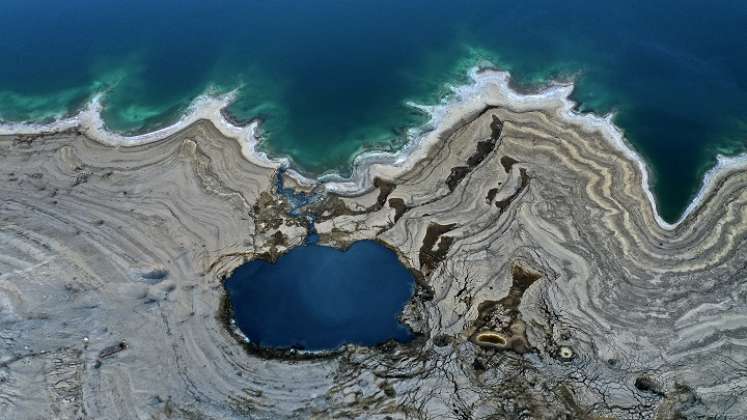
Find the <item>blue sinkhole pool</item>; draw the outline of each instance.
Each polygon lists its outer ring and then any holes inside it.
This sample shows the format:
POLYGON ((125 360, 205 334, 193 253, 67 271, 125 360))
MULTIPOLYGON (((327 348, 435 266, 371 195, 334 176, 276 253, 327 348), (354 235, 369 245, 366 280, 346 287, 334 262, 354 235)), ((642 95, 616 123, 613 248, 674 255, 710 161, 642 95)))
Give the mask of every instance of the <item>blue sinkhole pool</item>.
POLYGON ((291 250, 273 263, 258 259, 247 263, 235 270, 225 283, 235 322, 240 331, 256 346, 277 349, 301 349, 311 351, 334 350, 347 343, 372 346, 391 340, 406 342, 413 338, 412 332, 399 321, 402 310, 414 292, 415 280, 411 272, 402 265, 393 251, 374 241, 358 241, 345 251, 311 243, 291 250))

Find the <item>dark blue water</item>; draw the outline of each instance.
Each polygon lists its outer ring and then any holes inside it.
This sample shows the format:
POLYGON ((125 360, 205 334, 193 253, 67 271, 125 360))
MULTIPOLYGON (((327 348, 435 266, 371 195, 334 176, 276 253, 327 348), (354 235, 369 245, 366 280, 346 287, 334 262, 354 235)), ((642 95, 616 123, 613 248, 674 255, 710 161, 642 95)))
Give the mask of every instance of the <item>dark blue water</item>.
POLYGON ((220 91, 243 86, 238 102, 230 110, 239 118, 263 117, 268 140, 263 146, 273 153, 292 156, 297 165, 311 173, 348 168, 352 155, 365 148, 395 148, 403 142, 404 128, 423 123, 424 117, 403 104, 407 100, 435 102, 445 93, 445 83, 463 81, 468 68, 484 58, 511 71, 519 85, 536 87, 554 78, 576 78, 578 88, 574 95, 584 110, 617 111, 617 122, 654 169, 654 189, 663 216, 670 221, 677 217, 698 188, 701 175, 713 163, 716 152, 743 152, 747 135, 747 2, 740 0, 695 1, 691 0, 629 1, 533 0, 520 1, 472 0, 457 2, 442 0, 337 0, 291 1, 230 0, 215 2, 196 0, 70 0, 53 2, 38 0, 4 0, 0 9, 0 118, 7 120, 43 120, 80 106, 93 92, 108 89, 105 119, 111 128, 122 131, 148 130, 176 119, 193 97, 211 86, 220 91))
POLYGON ((274 348, 300 348, 308 350, 324 350, 335 349, 344 344, 376 345, 392 339, 405 343, 412 338, 411 331, 398 321, 402 310, 414 290, 414 277, 399 261, 395 253, 374 241, 355 242, 347 251, 311 244, 293 249, 273 264, 262 260, 251 261, 237 269, 225 283, 238 328, 256 345, 274 348))

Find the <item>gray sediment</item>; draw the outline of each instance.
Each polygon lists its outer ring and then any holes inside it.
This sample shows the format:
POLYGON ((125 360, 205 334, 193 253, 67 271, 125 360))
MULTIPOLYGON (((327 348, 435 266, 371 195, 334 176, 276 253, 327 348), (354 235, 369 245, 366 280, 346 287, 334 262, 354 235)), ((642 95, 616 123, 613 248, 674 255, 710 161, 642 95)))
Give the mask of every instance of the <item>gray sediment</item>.
POLYGON ((406 166, 372 169, 372 187, 351 197, 330 192, 307 210, 316 216, 321 244, 344 247, 357 240, 372 239, 389 246, 418 277, 418 289, 401 317, 420 337, 416 345, 348 346, 332 356, 310 360, 288 360, 249 352, 227 324, 223 278, 243 262, 258 257, 275 258, 305 240, 305 217, 292 214, 288 201, 276 191, 276 168, 245 160, 239 142, 203 118, 159 141, 118 148, 102 144, 75 130, 29 137, 10 135, 0 137, 0 244, 0 344, 0 418, 486 418, 696 418, 719 416, 737 419, 745 410, 747 356, 745 299, 747 172, 736 168, 719 175, 687 217, 675 226, 662 226, 646 190, 640 163, 597 131, 548 107, 512 106, 503 103, 476 108, 458 118, 406 166))

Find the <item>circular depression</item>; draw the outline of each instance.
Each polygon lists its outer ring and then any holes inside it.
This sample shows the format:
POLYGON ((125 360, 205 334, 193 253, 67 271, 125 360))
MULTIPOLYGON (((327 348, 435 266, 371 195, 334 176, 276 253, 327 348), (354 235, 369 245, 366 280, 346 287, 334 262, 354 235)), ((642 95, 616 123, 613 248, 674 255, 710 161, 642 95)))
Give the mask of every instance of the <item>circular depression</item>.
POLYGON ((374 241, 357 241, 346 250, 312 244, 294 248, 274 263, 259 259, 248 262, 236 269, 224 283, 236 326, 252 344, 263 348, 280 349, 301 349, 311 351, 334 350, 347 343, 372 346, 391 340, 406 342, 413 338, 411 331, 398 320, 403 308, 414 292, 415 280, 412 274, 399 260, 393 251, 374 241))

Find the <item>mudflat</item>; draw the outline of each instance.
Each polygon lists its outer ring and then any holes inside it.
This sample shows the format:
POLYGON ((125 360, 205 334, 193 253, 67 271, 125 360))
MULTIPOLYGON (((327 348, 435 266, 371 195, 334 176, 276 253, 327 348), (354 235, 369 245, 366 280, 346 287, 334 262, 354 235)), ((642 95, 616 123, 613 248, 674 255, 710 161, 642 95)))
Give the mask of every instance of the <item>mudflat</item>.
POLYGON ((349 345, 332 357, 305 360, 246 352, 244 341, 226 326, 223 279, 243 262, 258 257, 273 259, 304 242, 308 223, 303 214, 290 215, 290 206, 275 190, 276 169, 245 160, 239 145, 204 119, 150 143, 124 147, 100 144, 74 128, 49 134, 0 136, 0 245, 0 344, 0 418, 239 418, 405 418, 515 416, 523 413, 534 418, 654 417, 663 419, 714 414, 726 407, 747 409, 747 354, 741 350, 747 318, 745 214, 747 172, 735 165, 713 173, 692 209, 678 225, 663 225, 652 204, 642 164, 598 127, 567 116, 558 101, 538 105, 497 100, 454 114, 404 166, 371 165, 369 186, 355 193, 330 188, 321 199, 302 211, 315 217, 320 244, 345 248, 357 240, 375 240, 392 249, 417 276, 417 287, 401 318, 418 337, 409 343, 370 347, 349 345))

